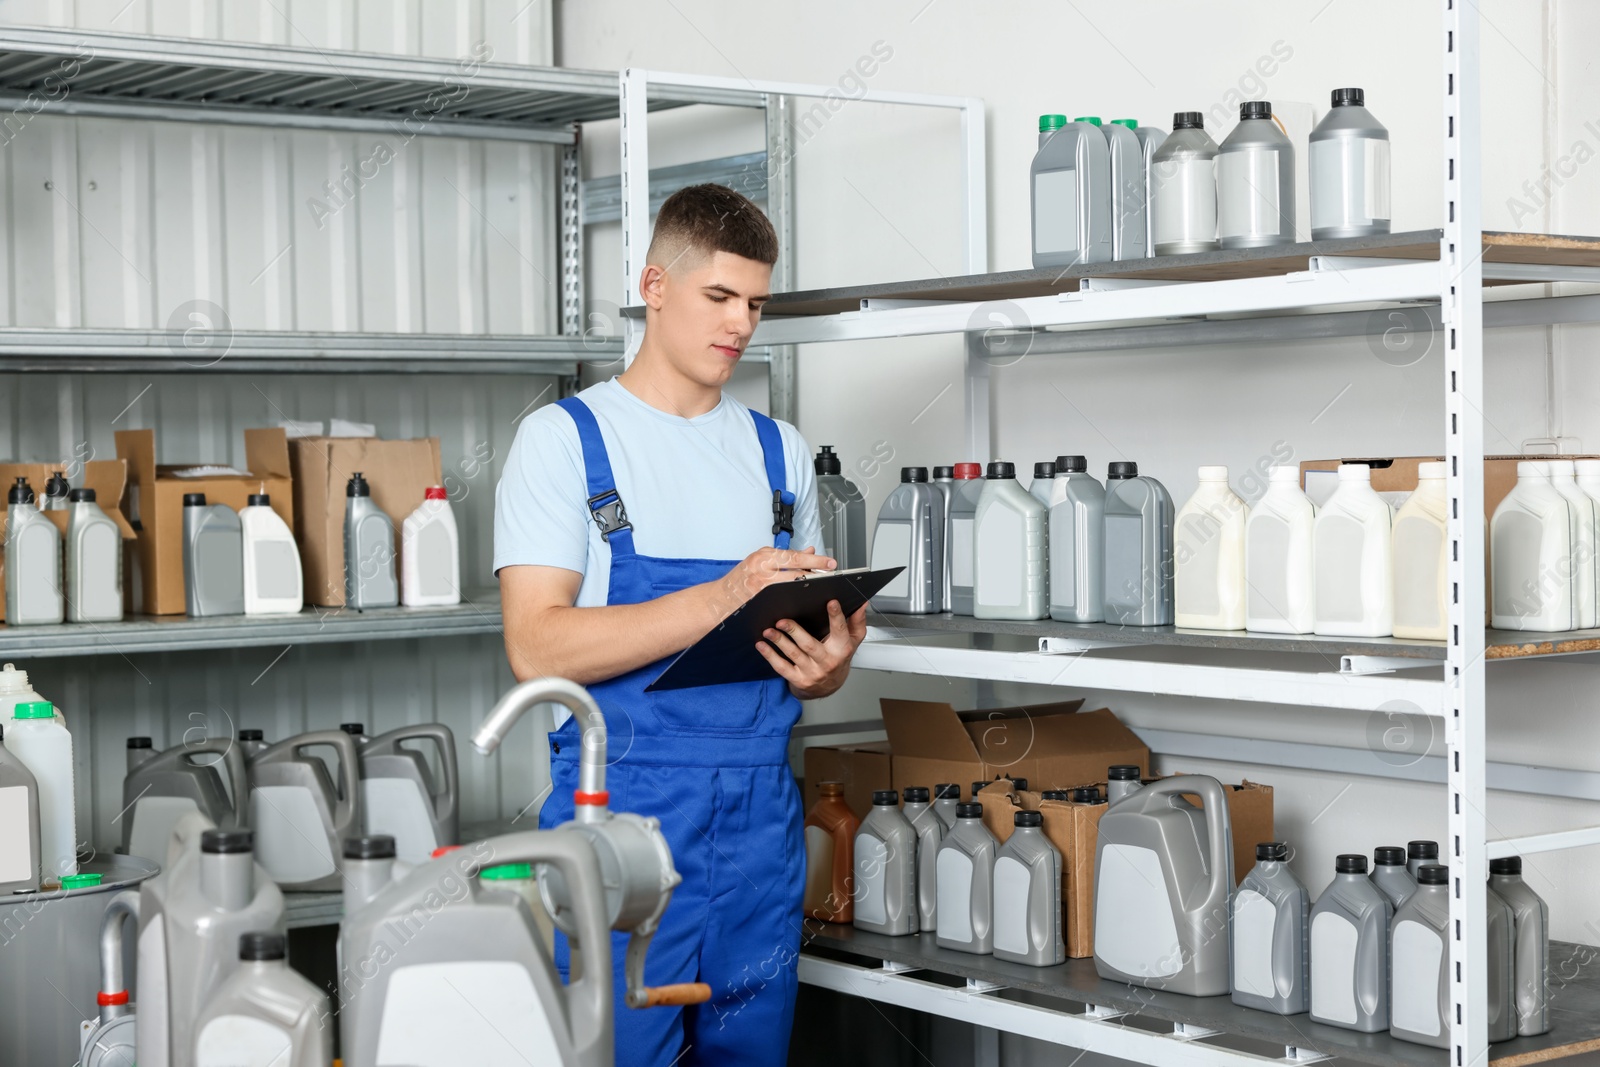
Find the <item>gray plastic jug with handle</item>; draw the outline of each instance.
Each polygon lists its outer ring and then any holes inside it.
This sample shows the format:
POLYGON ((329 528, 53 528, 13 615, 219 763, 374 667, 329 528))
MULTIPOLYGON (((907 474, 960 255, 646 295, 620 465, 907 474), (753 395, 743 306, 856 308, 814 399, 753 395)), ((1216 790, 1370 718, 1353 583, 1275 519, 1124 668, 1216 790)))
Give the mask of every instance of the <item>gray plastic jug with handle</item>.
POLYGON ((871 553, 872 568, 905 567, 871 601, 877 611, 913 614, 937 613, 944 610, 942 569, 945 550, 942 497, 939 490, 929 482, 927 467, 906 467, 901 470, 901 481, 884 500, 874 532, 871 553))
POLYGON ((917 832, 900 810, 897 790, 878 790, 873 792, 873 806, 859 828, 855 841, 854 925, 859 928, 889 935, 916 934, 919 930, 917 891, 917 832))
POLYGON ((1014 814, 1014 832, 996 854, 993 878, 994 927, 993 948, 995 958, 1035 966, 1052 966, 1065 962, 1061 901, 1061 854, 1044 835, 1040 811, 1019 811, 1014 814))
POLYGON ((1317 900, 1311 914, 1311 995, 1310 1016, 1313 1021, 1366 1033, 1388 1029, 1390 1017, 1389 963, 1391 908, 1387 898, 1367 878, 1367 857, 1357 854, 1338 855, 1334 879, 1317 900))
POLYGON ((155 753, 150 737, 136 736, 127 740, 127 769, 123 792, 123 852, 161 863, 176 823, 187 812, 198 811, 219 828, 245 828, 249 827, 248 782, 244 753, 233 739, 225 737, 204 738, 155 753), (219 768, 227 771, 226 789, 219 768))
POLYGON ((1549 982, 1549 917, 1547 904, 1522 878, 1522 857, 1514 856, 1490 860, 1490 888, 1500 896, 1513 911, 1515 930, 1514 998, 1518 1025, 1518 1036, 1534 1036, 1547 1033, 1550 1027, 1549 982))
POLYGON ((39 792, 36 778, 23 762, 4 747, 3 724, 0 724, 0 826, 7 830, 0 838, 0 895, 37 890, 39 886, 41 843, 39 792))
POLYGON ((1104 621, 1122 625, 1143 626, 1170 625, 1174 622, 1173 551, 1174 508, 1171 496, 1158 480, 1139 476, 1136 462, 1121 461, 1109 463, 1104 512, 1104 621))
POLYGON ((1149 784, 1111 804, 1099 822, 1094 901, 1094 945, 1096 970, 1103 977, 1194 996, 1222 995, 1229 991, 1229 943, 1226 935, 1233 882, 1231 825, 1223 787, 1214 777, 1181 775, 1149 784), (1203 811, 1185 799, 1185 794, 1201 797, 1203 811))
POLYGON ((1393 908, 1398 910, 1418 887, 1416 881, 1408 870, 1406 850, 1397 846, 1381 846, 1374 849, 1373 865, 1370 877, 1372 882, 1389 900, 1393 908))
POLYGON ((941 841, 936 866, 937 889, 939 896, 935 943, 940 947, 977 954, 990 954, 993 950, 993 871, 998 842, 983 823, 982 803, 970 802, 958 804, 955 826, 941 841))
POLYGON ((930 931, 936 929, 937 895, 936 873, 937 855, 945 828, 929 801, 930 793, 926 787, 908 787, 904 792, 903 816, 912 824, 917 836, 917 902, 919 931, 930 931))
POLYGON ((284 934, 269 932, 250 932, 239 937, 237 944, 238 965, 234 972, 217 986, 195 1022, 194 1067, 324 1067, 332 1061, 331 1012, 327 997, 305 978, 288 967, 284 934))
POLYGON ((1041 115, 1039 123, 1040 143, 1030 169, 1033 268, 1064 267, 1112 260, 1112 220, 1109 147, 1098 120, 1078 119, 1068 124, 1062 115, 1041 115))
POLYGON ((1449 963, 1450 894, 1448 869, 1438 865, 1427 865, 1419 869, 1417 886, 1404 905, 1396 909, 1391 922, 1391 977, 1390 1034, 1398 1039, 1440 1048, 1450 1048, 1451 1002, 1449 963))
POLYGON ((1309 1010, 1309 892, 1288 867, 1288 844, 1273 842, 1256 845, 1257 864, 1240 883, 1233 898, 1230 920, 1230 986, 1234 1004, 1288 1016, 1309 1010))
POLYGON ((107 905, 100 926, 100 955, 101 963, 97 1018, 83 1021, 80 1026, 80 1048, 79 1067, 134 1067, 136 1060, 136 1020, 126 981, 125 959, 132 954, 125 951, 124 936, 126 922, 131 919, 136 929, 139 916, 139 891, 125 890, 114 895, 107 905))
POLYGON ((369 484, 360 472, 355 472, 347 483, 347 503, 344 528, 345 578, 345 606, 358 610, 399 606, 399 589, 397 578, 394 524, 389 515, 371 499, 369 484))
POLYGON ((208 505, 204 493, 188 493, 183 495, 183 561, 187 614, 194 617, 244 614, 243 538, 241 521, 235 511, 222 504, 208 505))
POLYGON ((340 728, 357 740, 360 754, 363 833, 394 836, 398 859, 416 865, 427 861, 437 847, 459 843, 459 778, 454 736, 448 727, 437 722, 404 726, 375 737, 365 735, 363 723, 345 723, 340 728), (438 751, 442 780, 436 785, 424 753, 402 745, 407 741, 430 742, 438 751))
POLYGON ((362 816, 359 752, 354 738, 341 730, 304 733, 271 746, 248 761, 251 823, 256 832, 256 847, 260 863, 283 889, 305 891, 336 891, 342 886, 337 861, 343 839, 360 833, 362 816), (339 781, 337 788, 320 759, 305 750, 318 746, 332 746, 337 752, 339 781))
POLYGON ((1056 458, 1048 506, 1048 550, 1049 610, 1052 619, 1067 622, 1096 622, 1104 619, 1104 487, 1087 472, 1086 457, 1073 455, 1056 458))
POLYGON ((840 569, 851 569, 867 566, 865 497, 857 486, 842 474, 842 465, 832 446, 823 445, 814 459, 818 510, 821 522, 822 542, 817 549, 836 560, 840 569))

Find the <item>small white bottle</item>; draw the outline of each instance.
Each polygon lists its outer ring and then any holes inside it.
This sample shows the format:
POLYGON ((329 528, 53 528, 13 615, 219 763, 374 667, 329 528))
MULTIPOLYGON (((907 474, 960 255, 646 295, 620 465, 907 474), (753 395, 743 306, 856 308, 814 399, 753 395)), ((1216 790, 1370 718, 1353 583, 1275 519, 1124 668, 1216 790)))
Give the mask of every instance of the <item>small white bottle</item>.
POLYGON ((1275 466, 1270 469, 1268 489, 1250 510, 1246 525, 1246 629, 1251 631, 1296 634, 1311 633, 1314 627, 1315 576, 1313 551, 1315 508, 1300 487, 1298 468, 1291 466, 1275 466))
POLYGON ((1419 485, 1400 508, 1393 525, 1393 563, 1394 637, 1407 639, 1442 640, 1447 638, 1446 589, 1448 499, 1445 482, 1447 466, 1444 462, 1425 462, 1418 465, 1419 485))
POLYGON ((1597 626, 1596 578, 1596 504, 1576 482, 1574 460, 1553 459, 1546 462, 1550 472, 1552 485, 1568 502, 1574 549, 1572 559, 1575 627, 1581 630, 1597 626))
POLYGON ((68 526, 65 546, 67 585, 67 620, 71 622, 114 622, 123 619, 122 542, 120 528, 97 505, 95 489, 75 488, 68 492, 68 526))
POLYGON ((1177 514, 1174 536, 1175 584, 1175 626, 1213 630, 1236 630, 1245 628, 1245 569, 1247 508, 1243 500, 1229 488, 1227 466, 1201 466, 1198 489, 1177 514))
POLYGON ((41 881, 54 881, 77 872, 73 745, 71 734, 55 716, 53 705, 46 701, 30 701, 16 705, 5 733, 5 743, 9 751, 33 773, 38 785, 40 828, 41 881))
POLYGON ((1569 503, 1550 482, 1547 464, 1536 461, 1518 462, 1516 485, 1495 510, 1490 526, 1491 583, 1491 618, 1494 628, 1546 632, 1570 631, 1575 626, 1572 568, 1573 537, 1569 503))
POLYGON ((1047 512, 1045 506, 1017 482, 1013 463, 991 462, 974 518, 974 617, 982 619, 1035 620, 1047 617, 1048 597, 1045 565, 1047 512))
POLYGON ((1324 636, 1374 637, 1391 635, 1393 627, 1391 516, 1389 505, 1370 487, 1370 468, 1364 464, 1342 464, 1338 469, 1339 485, 1316 517, 1314 529, 1315 633, 1324 636))
POLYGON ((24 477, 18 477, 8 494, 7 521, 4 545, 7 578, 5 592, 5 621, 8 626, 62 623, 65 616, 65 603, 62 591, 62 547, 60 533, 52 522, 44 517, 36 504, 34 493, 24 477))
POLYGON ((244 610, 246 615, 297 614, 303 609, 303 578, 302 563, 292 531, 272 507, 269 494, 262 492, 248 495, 246 507, 239 511, 243 542, 244 610))
POLYGON ((402 529, 401 568, 401 603, 405 606, 456 605, 461 601, 458 528, 444 486, 432 486, 425 489, 425 501, 403 521, 402 529))

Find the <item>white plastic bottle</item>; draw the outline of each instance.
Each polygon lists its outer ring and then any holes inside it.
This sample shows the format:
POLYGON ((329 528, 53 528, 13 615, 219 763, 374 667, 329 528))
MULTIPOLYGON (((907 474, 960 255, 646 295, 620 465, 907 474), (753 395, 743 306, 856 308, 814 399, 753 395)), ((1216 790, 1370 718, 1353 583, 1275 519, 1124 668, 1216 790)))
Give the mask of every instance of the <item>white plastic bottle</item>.
POLYGON ((33 773, 38 785, 40 825, 40 859, 42 880, 51 881, 77 873, 73 746, 71 735, 63 724, 56 719, 53 706, 48 701, 32 701, 16 704, 5 733, 5 747, 33 773))
POLYGON ((424 502, 404 520, 402 528, 401 572, 401 603, 406 606, 454 605, 460 602, 459 536, 455 518, 443 486, 434 486, 426 488, 424 502))
POLYGON ((5 593, 5 619, 8 626, 63 623, 65 615, 65 602, 62 590, 62 540, 59 532, 52 522, 44 517, 36 505, 34 493, 24 477, 18 477, 8 494, 7 521, 4 546, 7 578, 5 593))
POLYGON ((1393 529, 1393 563, 1394 637, 1408 639, 1443 640, 1447 637, 1446 588, 1448 499, 1445 484, 1447 465, 1442 462, 1425 462, 1418 466, 1418 487, 1407 499, 1395 517, 1393 529))
POLYGON ((244 609, 246 615, 295 614, 303 609, 303 571, 297 545, 290 529, 273 508, 268 493, 249 494, 246 507, 239 511, 243 539, 244 609))
POLYGON ((65 546, 65 571, 67 578, 67 620, 71 622, 114 622, 123 619, 122 542, 119 527, 97 506, 95 490, 88 488, 73 488, 68 493, 69 520, 65 546))
POLYGON ((1260 632, 1306 634, 1314 629, 1315 574, 1313 553, 1315 508, 1300 487, 1297 467, 1275 465, 1270 471, 1268 489, 1250 510, 1246 525, 1246 630, 1260 632))
MULTIPOLYGON (((6 662, 0 669, 0 720, 8 724, 13 717, 14 709, 18 704, 37 701, 44 701, 46 698, 37 693, 30 685, 28 671, 16 669, 13 663, 6 662)), ((58 721, 64 721, 57 710, 58 721)))
POLYGON ((1247 512, 1245 503, 1229 488, 1227 466, 1200 466, 1198 489, 1177 514, 1174 535, 1175 587, 1175 626, 1219 630, 1243 630, 1245 623, 1245 547, 1247 512))
POLYGON ((1552 486, 1545 462, 1525 461, 1517 463, 1517 483, 1496 509, 1490 525, 1491 581, 1491 625, 1501 629, 1547 632, 1569 631, 1575 627, 1572 556, 1574 546, 1569 502, 1552 486))
POLYGON ((1576 628, 1587 629, 1597 626, 1596 577, 1596 503, 1576 483, 1574 460, 1553 459, 1546 462, 1551 474, 1551 485, 1567 499, 1574 547, 1572 561, 1574 588, 1574 615, 1576 628))
MULTIPOLYGON (((1595 508, 1597 520, 1597 551, 1600 551, 1600 459, 1581 459, 1574 461, 1576 481, 1580 489, 1589 497, 1595 508)), ((1597 559, 1595 568, 1597 607, 1597 624, 1600 624, 1600 559, 1597 559)))
POLYGON ((1391 513, 1388 505, 1370 486, 1370 468, 1364 464, 1342 464, 1338 469, 1339 485, 1316 517, 1314 529, 1315 617, 1314 632, 1319 635, 1369 637, 1391 635, 1393 627, 1393 604, 1391 542, 1391 513))
POLYGON ((1047 512, 1044 504, 1017 483, 1013 463, 991 462, 977 506, 974 528, 974 617, 982 619, 1028 620, 1044 619, 1048 613, 1048 589, 1045 569, 1047 512))

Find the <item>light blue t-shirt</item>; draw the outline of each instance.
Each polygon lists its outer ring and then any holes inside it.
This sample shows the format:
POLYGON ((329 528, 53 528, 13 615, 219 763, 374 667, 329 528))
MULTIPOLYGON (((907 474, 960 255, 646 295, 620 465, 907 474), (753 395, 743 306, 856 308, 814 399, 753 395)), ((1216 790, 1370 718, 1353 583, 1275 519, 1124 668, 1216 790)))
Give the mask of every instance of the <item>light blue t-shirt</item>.
MULTIPOLYGON (((726 393, 713 411, 689 420, 651 407, 613 379, 584 389, 578 396, 596 416, 633 532, 635 551, 647 556, 739 560, 773 541, 772 499, 756 428, 748 408, 726 393)), ((535 564, 566 569, 584 575, 575 606, 606 605, 611 553, 589 511, 586 473, 576 425, 565 410, 552 403, 528 415, 520 426, 496 492, 494 568, 535 564)), ((793 425, 779 421, 789 490, 796 494, 792 548, 822 547, 814 470, 808 446, 793 425)))

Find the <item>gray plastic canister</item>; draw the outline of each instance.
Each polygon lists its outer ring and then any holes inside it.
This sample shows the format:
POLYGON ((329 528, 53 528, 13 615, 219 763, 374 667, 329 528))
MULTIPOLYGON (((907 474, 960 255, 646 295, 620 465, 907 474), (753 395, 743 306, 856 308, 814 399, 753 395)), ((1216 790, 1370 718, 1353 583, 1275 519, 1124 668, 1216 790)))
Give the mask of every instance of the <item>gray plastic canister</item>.
POLYGON ((128 769, 123 785, 123 852, 161 862, 178 819, 187 812, 199 811, 214 825, 224 828, 247 828, 249 824, 248 778, 244 753, 233 739, 226 737, 197 739, 155 754, 149 737, 129 737, 127 744, 128 769), (226 789, 220 771, 227 771, 226 789))
POLYGON ((1234 1004, 1284 1015, 1298 1014, 1309 1009, 1309 892, 1288 866, 1288 846, 1280 841, 1257 845, 1257 863, 1240 884, 1232 900, 1230 918, 1230 987, 1234 1004))
POLYGON ((942 612, 942 563, 944 554, 942 508, 939 490, 928 482, 928 470, 924 467, 906 467, 901 470, 901 481, 884 500, 874 532, 871 554, 872 568, 905 567, 871 600, 875 610, 913 615, 942 612))
POLYGON ((1408 843, 1406 850, 1407 854, 1407 870, 1415 879, 1422 865, 1439 863, 1439 847, 1437 841, 1415 840, 1408 843))
POLYGON ((1392 909, 1387 898, 1368 879, 1365 855, 1342 855, 1337 858, 1335 878, 1315 903, 1311 915, 1311 995, 1310 1016, 1313 1021, 1368 1034, 1390 1027, 1389 936, 1392 909))
POLYGON ((1104 551, 1105 621, 1122 625, 1145 626, 1172 625, 1174 616, 1173 561, 1173 533, 1174 511, 1172 498, 1163 485, 1154 479, 1139 476, 1136 462, 1113 462, 1109 466, 1105 505, 1104 551))
POLYGON ((1137 765, 1114 765, 1108 768, 1107 793, 1107 803, 1115 803, 1124 797, 1140 790, 1143 785, 1141 767, 1137 765))
POLYGON ((1148 235, 1147 210, 1148 198, 1145 144, 1138 135, 1138 122, 1132 119, 1118 119, 1104 125, 1102 129, 1107 139, 1110 171, 1112 252, 1113 260, 1141 259, 1148 255, 1148 235))
POLYGON ((814 459, 818 505, 822 534, 821 551, 836 560, 840 569, 867 567, 865 499, 860 489, 842 474, 842 465, 832 446, 823 445, 814 459))
POLYGON ((1061 901, 1061 855, 1042 830, 1042 815, 1037 811, 1019 811, 1014 814, 1014 832, 996 854, 993 879, 994 933, 993 950, 996 958, 1035 966, 1051 966, 1065 962, 1061 901))
POLYGON ((941 595, 940 601, 943 610, 950 611, 953 600, 951 582, 952 544, 951 521, 951 508, 955 494, 954 469, 951 465, 933 467, 933 484, 939 495, 940 510, 936 518, 941 530, 944 549, 941 555, 940 565, 941 595))
POLYGON ((1549 917, 1547 904, 1522 878, 1522 858, 1514 856, 1491 860, 1489 886, 1512 910, 1515 930, 1514 1001, 1518 1024, 1517 1036, 1534 1036, 1548 1032, 1550 1027, 1549 982, 1549 917))
POLYGON ((936 866, 939 901, 937 913, 936 944, 940 947, 977 954, 990 954, 993 950, 993 869, 999 844, 982 821, 983 807, 978 803, 958 804, 956 824, 941 842, 936 866))
POLYGON ((237 513, 223 504, 208 505, 203 493, 188 493, 183 496, 183 556, 187 614, 192 617, 244 614, 243 546, 242 524, 237 513))
MULTIPOLYGON (((1391 925, 1391 977, 1390 1033, 1401 1040, 1443 1048, 1450 1048, 1452 1022, 1449 949, 1451 924, 1449 910, 1451 897, 1450 872, 1443 866, 1428 863, 1418 870, 1418 889, 1394 915, 1391 925)), ((1491 886, 1486 893, 1486 921, 1488 968, 1488 1038, 1492 1043, 1517 1037, 1517 1014, 1513 994, 1513 960, 1514 920, 1511 907, 1491 886)))
POLYGON ((955 463, 950 508, 948 553, 951 597, 948 608, 953 614, 971 616, 974 612, 973 584, 975 557, 975 523, 977 506, 985 483, 981 469, 976 462, 955 463))
POLYGON ((1173 130, 1153 152, 1150 167, 1150 222, 1153 254, 1158 256, 1199 253, 1218 250, 1216 161, 1218 146, 1204 130, 1202 112, 1179 112, 1174 115, 1173 130))
POLYGON ((1016 478, 1013 463, 991 462, 979 498, 974 527, 974 616, 983 619, 1038 620, 1048 616, 1048 591, 1047 558, 1048 511, 1040 496, 1022 489, 1016 478))
POLYGON ((249 760, 251 823, 257 834, 255 847, 261 864, 284 889, 307 891, 338 891, 342 885, 338 862, 343 840, 361 833, 362 815, 359 754, 354 738, 340 730, 308 732, 270 746, 249 760), (305 751, 316 746, 332 746, 338 753, 339 783, 337 789, 321 759, 305 751))
POLYGON ((399 600, 393 520, 371 499, 369 486, 361 472, 354 472, 347 485, 347 504, 344 529, 345 577, 345 606, 358 610, 398 606, 399 600))
POLYGON ((1088 473, 1084 456, 1058 456, 1048 501, 1049 609, 1051 619, 1067 622, 1100 622, 1104 617, 1104 526, 1105 488, 1088 473))
POLYGON ((1048 133, 1047 126, 1059 124, 1043 141, 1030 166, 1030 189, 1032 213, 1032 261, 1034 268, 1061 267, 1110 261, 1112 257, 1110 168, 1109 149, 1098 119, 1064 122, 1062 116, 1040 116, 1040 133, 1048 133))
POLYGON ((1270 101, 1248 101, 1240 105, 1240 121, 1220 145, 1216 159, 1218 240, 1222 249, 1259 248, 1295 242, 1295 224, 1294 146, 1273 119, 1270 101))
POLYGON ((1364 91, 1356 87, 1332 90, 1331 107, 1309 136, 1308 169, 1312 239, 1319 241, 1390 233, 1391 224, 1391 165, 1389 132, 1364 106, 1364 91))
POLYGON ((39 889, 41 835, 38 785, 35 776, 23 762, 4 747, 3 724, 0 724, 0 825, 7 828, 0 854, 0 899, 19 892, 31 892, 39 889))
POLYGON ((888 935, 916 934, 919 930, 919 914, 917 890, 917 831, 900 810, 897 790, 880 790, 873 793, 873 807, 862 822, 855 839, 854 925, 859 928, 888 935))
POLYGON ((957 810, 960 804, 960 785, 953 783, 941 783, 934 786, 932 806, 943 827, 943 833, 947 834, 954 828, 957 817, 957 810))
POLYGON ((1373 883, 1389 900, 1393 908, 1397 910, 1416 890, 1417 884, 1406 865, 1406 850, 1397 846, 1380 846, 1374 850, 1372 872, 1370 876, 1373 883))
POLYGON ((404 726, 375 737, 368 737, 360 723, 345 723, 340 728, 355 739, 359 748, 362 795, 363 833, 393 836, 400 861, 416 864, 428 861, 437 847, 459 844, 459 772, 453 732, 443 724, 427 723, 404 726), (436 784, 424 753, 403 743, 411 741, 429 742, 437 751, 442 780, 436 784))
POLYGON ((60 533, 35 505, 34 493, 24 477, 18 477, 8 493, 7 524, 5 535, 6 588, 5 593, 5 621, 8 626, 61 623, 65 616, 65 599, 62 593, 62 550, 60 533))
POLYGON ((238 1063, 265 1064, 275 1067, 324 1067, 332 1061, 331 1011, 326 996, 306 979, 288 967, 283 934, 252 931, 239 938, 237 969, 214 990, 195 1022, 194 1067, 235 1067, 238 1063))
POLYGON ((922 787, 910 787, 905 790, 902 813, 915 829, 917 838, 917 894, 919 931, 930 931, 936 929, 937 895, 937 855, 944 833, 943 824, 929 801, 929 790, 922 787))
POLYGON ((1168 136, 1167 132, 1157 127, 1137 126, 1135 133, 1140 145, 1146 196, 1146 257, 1155 256, 1155 233, 1153 203, 1153 166, 1155 154, 1160 150, 1168 136))

